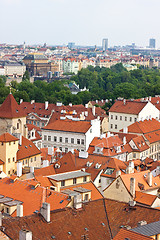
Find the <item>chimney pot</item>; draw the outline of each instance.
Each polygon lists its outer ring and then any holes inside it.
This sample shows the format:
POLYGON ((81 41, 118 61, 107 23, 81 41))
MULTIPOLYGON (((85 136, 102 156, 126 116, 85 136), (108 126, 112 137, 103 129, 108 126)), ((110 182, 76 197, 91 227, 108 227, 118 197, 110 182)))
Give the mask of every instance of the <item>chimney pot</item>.
POLYGON ((130 192, 133 197, 134 199, 135 197, 135 178, 130 178, 130 192))
POLYGON ((19 235, 19 240, 32 240, 32 232, 28 230, 20 230, 19 235))
POLYGON ((50 204, 45 202, 42 204, 42 206, 40 210, 41 215, 42 215, 47 222, 50 222, 50 204))

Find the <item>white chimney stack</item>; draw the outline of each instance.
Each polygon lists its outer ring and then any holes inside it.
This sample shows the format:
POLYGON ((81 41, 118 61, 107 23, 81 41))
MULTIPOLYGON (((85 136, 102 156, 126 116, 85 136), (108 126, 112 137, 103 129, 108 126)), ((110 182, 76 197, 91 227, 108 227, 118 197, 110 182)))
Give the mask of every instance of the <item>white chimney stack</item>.
POLYGON ((17 176, 20 177, 22 176, 22 163, 23 162, 19 161, 17 163, 17 176))
POLYGON ((0 227, 2 227, 2 212, 0 212, 0 227))
POLYGON ((127 141, 126 142, 126 137, 124 135, 123 140, 123 145, 125 145, 127 141))
POLYGON ((20 99, 20 105, 23 101, 23 99, 20 99))
POLYGON ((92 113, 95 117, 95 108, 97 107, 93 106, 92 107, 92 113))
POLYGON ((148 177, 147 182, 148 180, 148 184, 151 188, 152 184, 152 173, 150 172, 148 172, 148 177))
POLYGON ((19 235, 19 240, 32 240, 32 232, 28 230, 20 230, 19 235))
POLYGON ((49 109, 48 108, 48 101, 45 101, 45 110, 49 109))
POLYGON ((42 204, 42 206, 40 210, 41 215, 42 215, 47 222, 50 222, 50 204, 45 202, 42 204))
POLYGON ((30 169, 30 173, 34 173, 34 166, 31 166, 30 169))
POLYGON ((19 204, 17 206, 17 217, 23 217, 23 205, 19 204))
POLYGON ((82 198, 81 194, 78 193, 78 194, 74 196, 74 208, 77 209, 81 209, 82 207, 82 198))
POLYGON ((35 100, 31 100, 31 104, 34 104, 35 102, 35 100))
POLYGON ((135 197, 135 178, 130 178, 130 192, 133 197, 134 199, 135 197))
POLYGON ((116 173, 116 178, 121 175, 121 171, 119 169, 116 173))

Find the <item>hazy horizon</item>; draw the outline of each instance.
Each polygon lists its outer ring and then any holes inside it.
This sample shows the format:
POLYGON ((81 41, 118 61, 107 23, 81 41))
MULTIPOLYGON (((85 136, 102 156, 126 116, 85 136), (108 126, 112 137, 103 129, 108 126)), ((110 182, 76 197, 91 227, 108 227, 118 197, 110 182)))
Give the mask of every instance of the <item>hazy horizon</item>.
POLYGON ((75 0, 33 0, 0 0, 1 16, 0 14, 1 30, 0 43, 17 44, 21 44, 25 41, 27 45, 42 44, 47 43, 47 45, 66 45, 70 42, 74 42, 78 45, 86 45, 91 46, 96 45, 101 46, 103 38, 109 38, 109 46, 132 44, 133 42, 138 46, 148 47, 150 37, 156 39, 156 47, 160 49, 160 34, 158 31, 160 1, 156 0, 114 0, 110 1, 106 0, 86 0, 79 1, 75 0))

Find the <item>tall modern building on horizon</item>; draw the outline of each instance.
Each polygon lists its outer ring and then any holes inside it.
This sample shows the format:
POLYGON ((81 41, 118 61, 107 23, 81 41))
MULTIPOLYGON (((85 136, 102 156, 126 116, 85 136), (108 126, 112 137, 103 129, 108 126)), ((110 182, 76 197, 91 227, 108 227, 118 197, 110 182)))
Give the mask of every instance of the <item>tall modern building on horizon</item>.
POLYGON ((149 40, 149 48, 155 48, 156 46, 156 40, 152 38, 150 39, 149 40))
POLYGON ((102 50, 105 51, 108 49, 108 39, 103 39, 102 42, 102 50))

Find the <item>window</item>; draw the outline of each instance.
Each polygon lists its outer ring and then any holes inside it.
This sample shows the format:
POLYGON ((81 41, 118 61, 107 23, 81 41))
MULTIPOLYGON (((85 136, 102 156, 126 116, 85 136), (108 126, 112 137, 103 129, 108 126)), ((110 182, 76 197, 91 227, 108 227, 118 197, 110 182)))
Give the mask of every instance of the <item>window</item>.
POLYGON ((33 162, 33 158, 31 158, 31 162, 33 162))
POLYGON ((68 138, 65 138, 65 143, 68 143, 68 138))
POLYGON ((19 123, 17 123, 17 129, 19 129, 19 123))
POLYGON ((115 129, 117 129, 117 125, 115 125, 115 129))
POLYGON ((89 199, 89 194, 85 194, 85 199, 83 200, 88 201, 89 199))
POLYGON ((48 141, 51 141, 51 136, 48 136, 48 141))
POLYGON ((28 161, 26 158, 26 165, 28 161))
POLYGON ((47 135, 44 135, 44 140, 47 140, 47 135))
POLYGON ((23 161, 23 166, 24 164, 24 159, 23 161))
POLYGON ((32 137, 34 137, 34 132, 32 132, 32 137))
POLYGON ((67 153, 68 152, 68 148, 65 148, 65 152, 67 153))
POLYGON ((11 142, 9 142, 9 145, 11 145, 11 142))
POLYGON ((130 117, 130 122, 132 122, 132 117, 130 117))
POLYGON ((71 143, 74 144, 74 138, 71 138, 71 143))
POLYGON ((77 144, 80 144, 80 139, 77 139, 77 144))
POLYGON ((113 119, 113 115, 111 115, 111 119, 113 119))
POLYGON ((8 175, 10 175, 10 171, 8 171, 8 175))
POLYGON ((61 183, 61 187, 65 186, 65 180, 62 180, 61 183))
POLYGON ((1 146, 2 145, 5 143, 1 142, 1 146))
POLYGON ((6 207, 6 213, 9 214, 9 209, 10 208, 6 207))
POLYGON ((60 137, 59 140, 59 142, 62 142, 62 137, 60 137))
POLYGON ((10 163, 10 158, 8 158, 8 163, 10 163))
POLYGON ((44 127, 44 123, 42 123, 42 127, 44 127))
POLYGON ((92 127, 90 130, 90 133, 92 133, 92 127))
POLYGON ((39 126, 39 121, 37 121, 37 126, 39 126))
POLYGON ((127 117, 125 117, 125 121, 127 121, 127 117))
POLYGON ((84 139, 81 139, 81 144, 84 145, 84 139))
POLYGON ((122 120, 122 116, 120 116, 120 120, 122 120))
POLYGON ((77 183, 77 179, 75 177, 73 180, 73 184, 76 184, 77 183))
POLYGON ((111 129, 113 128, 113 124, 110 125, 111 129))
POLYGON ((118 118, 116 114, 115 119, 116 121, 118 118))
POLYGON ((36 125, 36 121, 33 121, 33 125, 36 125))
POLYGON ((36 157, 34 157, 34 161, 36 161, 36 157))
POLYGON ((15 141, 12 143, 15 144, 15 141))
POLYGON ((14 163, 15 159, 13 156, 13 161, 14 163))
POLYGON ((59 148, 62 152, 62 147, 60 147, 59 148))
POLYGON ((85 175, 83 178, 83 182, 86 182, 87 181, 87 177, 85 175))
POLYGON ((136 158, 136 153, 133 153, 133 158, 136 158))
POLYGON ((136 123, 137 119, 137 118, 135 118, 134 120, 136 123))
POLYGON ((57 138, 58 137, 54 136, 54 142, 57 142, 57 138))

